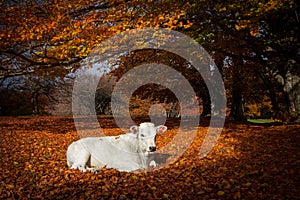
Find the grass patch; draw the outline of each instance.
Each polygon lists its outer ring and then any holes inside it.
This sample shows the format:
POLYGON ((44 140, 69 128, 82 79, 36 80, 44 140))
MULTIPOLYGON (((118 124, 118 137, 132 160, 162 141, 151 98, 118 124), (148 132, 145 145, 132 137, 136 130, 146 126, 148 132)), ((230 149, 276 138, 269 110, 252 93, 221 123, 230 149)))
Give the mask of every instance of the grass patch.
POLYGON ((272 123, 277 121, 270 119, 269 119, 247 119, 248 122, 253 123, 272 123))

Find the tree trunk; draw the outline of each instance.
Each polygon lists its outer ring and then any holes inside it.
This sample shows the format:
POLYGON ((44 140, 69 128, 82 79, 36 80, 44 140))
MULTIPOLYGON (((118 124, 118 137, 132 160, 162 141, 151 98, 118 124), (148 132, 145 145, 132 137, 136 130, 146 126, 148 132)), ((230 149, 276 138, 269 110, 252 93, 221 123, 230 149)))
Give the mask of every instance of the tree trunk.
POLYGON ((248 120, 247 119, 244 112, 243 90, 243 76, 242 69, 239 67, 243 65, 243 61, 241 60, 237 60, 237 62, 235 64, 233 71, 232 83, 232 87, 231 89, 232 93, 231 106, 230 117, 233 117, 235 120, 240 121, 246 122, 248 120))
POLYGON ((274 86, 270 80, 266 77, 265 76, 263 73, 259 72, 258 71, 260 78, 261 78, 268 89, 269 93, 269 96, 271 101, 272 109, 275 114, 276 117, 279 113, 280 112, 278 103, 276 93, 274 87, 274 86))
POLYGON ((36 115, 34 114, 40 114, 40 110, 39 99, 40 94, 36 92, 32 93, 31 97, 32 113, 32 114, 36 115))
POLYGON ((290 114, 295 115, 293 121, 298 122, 300 122, 300 77, 297 75, 292 74, 290 73, 292 72, 288 71, 285 76, 277 75, 276 77, 279 83, 281 83, 283 86, 283 90, 286 94, 286 108, 288 108, 289 115, 290 114))
POLYGON ((32 93, 31 98, 32 113, 32 114, 36 114, 36 109, 35 104, 36 106, 35 100, 36 102, 35 93, 32 93))
POLYGON ((231 109, 230 116, 234 118, 235 120, 240 121, 247 121, 246 117, 244 113, 244 106, 243 97, 240 91, 233 89, 232 94, 231 109))
POLYGON ((40 114, 40 110, 39 99, 40 94, 36 94, 35 99, 36 97, 35 103, 36 103, 35 107, 36 105, 36 114, 40 114))
POLYGON ((300 122, 300 77, 296 75, 292 75, 289 71, 286 75, 285 79, 284 90, 287 94, 290 102, 290 111, 295 119, 293 119, 293 121, 298 122, 300 122))
POLYGON ((206 91, 202 93, 204 94, 201 94, 201 96, 199 95, 202 100, 203 108, 203 110, 201 114, 201 117, 209 116, 211 113, 211 102, 210 97, 208 91, 204 90, 206 91))

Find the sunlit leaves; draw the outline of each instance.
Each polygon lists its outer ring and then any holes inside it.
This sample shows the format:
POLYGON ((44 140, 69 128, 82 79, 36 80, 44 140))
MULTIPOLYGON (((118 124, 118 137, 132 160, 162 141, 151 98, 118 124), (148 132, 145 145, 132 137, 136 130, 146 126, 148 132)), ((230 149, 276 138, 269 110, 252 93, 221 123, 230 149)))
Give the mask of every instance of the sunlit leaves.
POLYGON ((0 35, 0 46, 4 54, 8 56, 14 55, 18 62, 25 61, 23 68, 31 66, 42 66, 44 71, 58 66, 63 67, 81 59, 86 57, 91 51, 95 47, 101 43, 102 41, 119 33, 130 29, 148 27, 163 27, 173 29, 177 27, 187 28, 192 24, 184 18, 188 5, 165 1, 141 1, 137 0, 131 1, 118 1, 110 0, 105 2, 101 1, 87 0, 72 1, 58 0, 50 0, 38 2, 33 0, 29 0, 24 2, 20 1, 3 3, 0 9, 0 20, 1 24, 0 35))
MULTIPOLYGON (((260 18, 262 18, 266 16, 264 15, 269 15, 270 12, 275 12, 279 10, 280 9, 286 9, 283 7, 288 7, 293 4, 287 5, 291 2, 290 1, 280 0, 273 0, 269 1, 254 1, 250 3, 245 8, 241 7, 241 9, 239 10, 235 10, 237 6, 232 4, 231 9, 232 11, 236 11, 235 15, 239 18, 238 23, 235 24, 235 28, 237 31, 242 30, 248 28, 251 36, 255 37, 259 34, 260 18)), ((227 11, 226 7, 219 9, 220 12, 225 12, 227 11)))

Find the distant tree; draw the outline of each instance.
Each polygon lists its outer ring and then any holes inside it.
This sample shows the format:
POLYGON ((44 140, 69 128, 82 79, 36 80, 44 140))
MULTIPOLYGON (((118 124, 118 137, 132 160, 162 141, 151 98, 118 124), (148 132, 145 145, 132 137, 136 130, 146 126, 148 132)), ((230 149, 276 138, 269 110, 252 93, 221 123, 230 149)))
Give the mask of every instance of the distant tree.
POLYGON ((56 86, 53 94, 52 94, 54 98, 54 101, 49 102, 47 106, 47 112, 52 115, 60 115, 64 116, 68 115, 72 115, 72 92, 74 79, 68 78, 70 79, 65 79, 64 81, 60 81, 56 86))
POLYGON ((101 77, 97 86, 95 98, 95 103, 96 113, 100 115, 106 114, 104 115, 110 114, 112 113, 110 105, 112 92, 116 82, 116 78, 115 77, 103 76, 102 79, 101 77))
MULTIPOLYGON (((192 101, 197 98, 197 97, 201 99, 202 115, 205 116, 210 114, 211 109, 210 100, 207 88, 201 75, 192 65, 185 60, 179 56, 172 53, 161 50, 153 49, 144 49, 128 53, 120 58, 116 64, 118 67, 110 73, 118 78, 117 79, 121 78, 123 74, 127 72, 135 67, 143 64, 152 63, 163 64, 172 67, 185 77, 189 82, 193 88, 196 96, 192 97, 184 97, 192 101)), ((168 117, 180 117, 180 108, 179 101, 172 91, 164 86, 152 83, 150 83, 140 87, 136 92, 132 94, 138 99, 145 100, 145 106, 147 107, 149 99, 152 99, 153 103, 154 104, 158 102, 162 104, 166 108, 168 117)), ((168 75, 161 77, 168 79, 168 75)), ((174 79, 174 83, 178 84, 179 83, 174 79)), ((191 102, 185 102, 187 106, 191 102)))
POLYGON ((47 79, 42 79, 36 76, 27 77, 23 76, 11 78, 5 80, 0 87, 1 94, 0 99, 0 104, 2 112, 1 114, 7 115, 11 115, 38 114, 45 114, 47 105, 52 101, 55 101, 54 94, 57 82, 47 79))
POLYGON ((23 86, 23 88, 30 91, 31 95, 32 114, 41 114, 45 112, 45 108, 49 102, 50 101, 55 101, 54 95, 57 82, 47 79, 44 78, 42 79, 38 77, 30 77, 26 79, 27 84, 23 86))
POLYGON ((20 83, 23 82, 22 77, 17 78, 19 79, 13 79, 4 81, 0 87, 0 106, 1 110, 0 114, 3 115, 21 115, 32 114, 32 109, 30 99, 30 92, 27 90, 20 90, 20 83))

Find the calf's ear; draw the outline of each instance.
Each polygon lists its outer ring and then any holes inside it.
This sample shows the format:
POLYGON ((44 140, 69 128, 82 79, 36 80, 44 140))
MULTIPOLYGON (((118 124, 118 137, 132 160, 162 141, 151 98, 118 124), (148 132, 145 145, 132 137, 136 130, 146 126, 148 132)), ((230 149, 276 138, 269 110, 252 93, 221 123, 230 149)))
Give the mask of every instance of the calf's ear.
POLYGON ((131 126, 130 128, 130 132, 135 134, 138 133, 138 126, 131 126))
POLYGON ((163 133, 167 130, 167 127, 163 125, 160 125, 156 127, 156 133, 162 134, 163 133))

